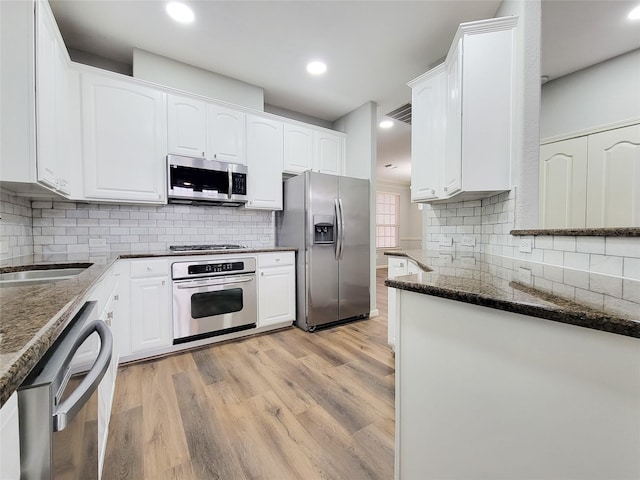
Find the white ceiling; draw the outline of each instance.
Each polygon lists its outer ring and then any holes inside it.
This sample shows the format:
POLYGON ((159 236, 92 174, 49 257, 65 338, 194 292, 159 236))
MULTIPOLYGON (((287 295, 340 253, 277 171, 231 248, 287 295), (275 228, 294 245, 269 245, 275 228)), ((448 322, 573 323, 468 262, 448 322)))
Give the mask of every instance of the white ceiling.
MULTIPOLYGON (((333 121, 370 100, 379 103, 379 117, 410 100, 410 90, 405 83, 421 74, 446 54, 459 23, 493 17, 501 2, 497 0, 349 1, 186 1, 195 12, 196 20, 192 25, 176 24, 165 14, 163 0, 49 0, 67 46, 130 65, 133 47, 139 48, 263 87, 266 103, 329 121, 333 121), (304 68, 310 59, 323 59, 329 66, 323 77, 309 77, 304 68)), ((544 0, 543 5, 542 73, 554 78, 640 47, 639 21, 631 28, 623 18, 640 0, 544 0)), ((401 183, 410 183, 410 126, 398 122, 391 130, 379 130, 378 153, 378 178, 401 183), (398 165, 397 169, 383 169, 388 162, 398 165)))

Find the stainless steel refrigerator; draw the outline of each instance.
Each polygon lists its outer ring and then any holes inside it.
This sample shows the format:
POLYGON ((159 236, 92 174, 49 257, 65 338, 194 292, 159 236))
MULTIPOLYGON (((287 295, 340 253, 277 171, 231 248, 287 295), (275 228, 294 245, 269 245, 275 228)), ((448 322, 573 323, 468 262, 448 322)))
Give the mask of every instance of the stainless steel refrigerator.
POLYGON ((312 331, 321 326, 349 319, 368 317, 370 307, 370 248, 369 181, 360 179, 309 172, 284 180, 284 208, 276 216, 276 245, 297 247, 297 313, 295 325, 307 331, 312 331))

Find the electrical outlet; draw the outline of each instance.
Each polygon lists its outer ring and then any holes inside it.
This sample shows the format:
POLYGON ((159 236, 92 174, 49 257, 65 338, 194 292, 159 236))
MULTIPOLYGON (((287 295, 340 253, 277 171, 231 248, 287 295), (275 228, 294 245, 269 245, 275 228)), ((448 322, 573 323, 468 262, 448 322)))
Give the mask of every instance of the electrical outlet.
POLYGON ((461 245, 467 247, 475 247, 476 243, 476 238, 472 236, 463 236, 462 239, 461 245))
POLYGON ((263 236, 259 238, 261 239, 260 240, 261 244, 265 245, 269 243, 269 241, 270 241, 268 236, 263 236))
POLYGON ((453 245, 453 238, 451 237, 440 237, 439 240, 439 246, 447 246, 449 247, 453 245))
POLYGON ((528 238, 521 238, 519 242, 519 252, 524 253, 531 253, 532 251, 532 240, 528 238))
POLYGON ((459 258, 461 258, 461 262, 462 266, 475 266, 476 264, 476 258, 474 257, 467 256, 463 256, 459 258))
POLYGON ((89 241, 89 247, 91 248, 98 247, 106 247, 107 245, 106 239, 102 238, 90 238, 89 241))

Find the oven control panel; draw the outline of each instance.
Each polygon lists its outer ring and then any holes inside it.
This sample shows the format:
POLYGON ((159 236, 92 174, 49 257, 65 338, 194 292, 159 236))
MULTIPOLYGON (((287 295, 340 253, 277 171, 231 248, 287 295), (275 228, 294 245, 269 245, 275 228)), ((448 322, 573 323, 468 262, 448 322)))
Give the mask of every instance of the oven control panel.
POLYGON ((244 266, 244 262, 240 261, 235 262, 216 263, 208 264, 204 264, 192 265, 188 266, 188 275, 196 275, 208 273, 221 273, 241 271, 245 270, 244 266))
POLYGON ((249 257, 247 258, 236 258, 214 259, 189 262, 176 262, 172 264, 172 277, 174 280, 222 275, 232 275, 256 272, 256 262, 255 258, 249 257))

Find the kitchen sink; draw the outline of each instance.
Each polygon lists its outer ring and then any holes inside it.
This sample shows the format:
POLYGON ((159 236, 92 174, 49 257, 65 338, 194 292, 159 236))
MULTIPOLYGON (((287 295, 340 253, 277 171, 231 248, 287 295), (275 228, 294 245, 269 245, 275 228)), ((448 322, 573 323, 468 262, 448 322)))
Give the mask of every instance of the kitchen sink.
POLYGON ((32 269, 14 272, 4 273, 0 273, 0 287, 33 285, 54 282, 69 279, 81 273, 92 264, 80 264, 82 265, 70 267, 47 269, 32 269))

